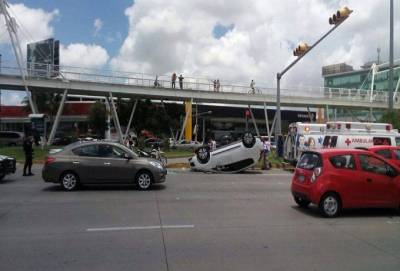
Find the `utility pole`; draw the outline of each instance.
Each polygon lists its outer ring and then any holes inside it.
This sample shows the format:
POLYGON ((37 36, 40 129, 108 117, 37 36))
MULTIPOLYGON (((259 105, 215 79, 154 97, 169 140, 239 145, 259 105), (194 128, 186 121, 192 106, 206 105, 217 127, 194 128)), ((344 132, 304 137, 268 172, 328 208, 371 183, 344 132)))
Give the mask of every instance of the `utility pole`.
POLYGON ((390 0, 390 40, 389 59, 389 80, 388 89, 389 87, 388 95, 389 95, 388 99, 389 105, 388 103, 389 108, 389 112, 393 110, 393 0, 390 0))

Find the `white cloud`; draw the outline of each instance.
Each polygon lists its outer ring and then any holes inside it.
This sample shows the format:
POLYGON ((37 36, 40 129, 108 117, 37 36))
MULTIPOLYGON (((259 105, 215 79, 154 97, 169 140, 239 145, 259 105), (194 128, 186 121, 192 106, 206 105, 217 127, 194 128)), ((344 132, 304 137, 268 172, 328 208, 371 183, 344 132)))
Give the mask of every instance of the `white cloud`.
MULTIPOLYGON (((23 4, 9 4, 10 6, 9 11, 12 17, 15 17, 19 26, 18 29, 18 33, 21 43, 23 53, 25 53, 26 44, 28 43, 45 39, 52 37, 54 33, 54 28, 49 24, 59 15, 59 11, 57 9, 50 12, 45 11, 42 9, 32 9, 28 7, 23 4)), ((5 21, 3 15, 1 15, 0 22, 0 33, 5 33, 0 36, 0 43, 10 43, 9 36, 5 26, 5 21)))
POLYGON ((103 23, 101 19, 100 18, 96 18, 94 22, 94 36, 98 36, 99 33, 103 26, 103 23))
POLYGON ((61 65, 90 68, 101 68, 108 62, 109 56, 106 50, 102 47, 98 45, 93 44, 89 45, 80 43, 74 43, 76 44, 71 44, 67 46, 63 45, 60 46, 60 57, 61 65))
MULTIPOLYGON (((376 47, 382 47, 381 59, 388 59, 389 6, 388 1, 363 0, 365 1, 345 0, 328 1, 324 0, 294 1, 290 0, 234 0, 229 2, 222 0, 171 0, 167 2, 160 0, 135 0, 133 5, 126 10, 125 14, 129 21, 129 32, 117 56, 110 61, 114 69, 160 74, 183 73, 187 76, 199 76, 218 77, 226 80, 248 82, 253 79, 268 86, 275 86, 276 73, 294 60, 292 53, 293 47, 303 40, 310 44, 314 42, 330 29, 328 19, 339 7, 347 5, 354 10, 349 19, 319 45, 283 77, 282 85, 322 85, 321 70, 322 65, 344 62, 351 64, 356 68, 363 63, 376 58, 376 47), (217 23, 225 25, 234 24, 234 29, 218 40, 213 37, 212 30, 217 23)), ((395 34, 400 28, 400 21, 397 15, 395 34)), ((400 46, 400 40, 396 39, 395 54, 400 46)))

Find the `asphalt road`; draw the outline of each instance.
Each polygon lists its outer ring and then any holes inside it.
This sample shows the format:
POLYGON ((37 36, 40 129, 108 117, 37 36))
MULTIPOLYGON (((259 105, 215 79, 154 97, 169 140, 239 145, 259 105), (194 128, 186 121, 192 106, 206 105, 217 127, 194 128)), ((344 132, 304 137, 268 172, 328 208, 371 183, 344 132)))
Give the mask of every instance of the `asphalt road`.
MULTIPOLYGON (((400 270, 400 218, 393 210, 354 210, 345 212, 343 216, 335 219, 322 219, 315 207, 304 211, 295 205, 290 194, 290 174, 283 171, 270 171, 265 174, 208 174, 184 172, 169 172, 166 184, 145 193, 128 186, 89 187, 77 192, 63 192, 58 186, 44 183, 38 174, 33 177, 20 178, 21 172, 10 176, 0 183, 0 270, 52 270, 114 270, 266 270, 400 270)), ((35 173, 40 173, 40 168, 35 168, 35 173)))

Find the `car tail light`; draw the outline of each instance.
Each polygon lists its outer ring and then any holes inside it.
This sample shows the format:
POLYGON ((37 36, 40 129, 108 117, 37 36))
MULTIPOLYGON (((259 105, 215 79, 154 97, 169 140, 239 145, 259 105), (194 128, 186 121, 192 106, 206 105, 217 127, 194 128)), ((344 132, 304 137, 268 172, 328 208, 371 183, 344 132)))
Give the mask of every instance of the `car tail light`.
POLYGON ((56 158, 52 156, 48 156, 47 158, 46 156, 45 162, 45 166, 46 166, 52 163, 56 160, 56 158))
POLYGON ((314 169, 311 179, 311 182, 314 183, 316 181, 317 177, 321 175, 322 171, 322 168, 320 167, 318 167, 314 169))

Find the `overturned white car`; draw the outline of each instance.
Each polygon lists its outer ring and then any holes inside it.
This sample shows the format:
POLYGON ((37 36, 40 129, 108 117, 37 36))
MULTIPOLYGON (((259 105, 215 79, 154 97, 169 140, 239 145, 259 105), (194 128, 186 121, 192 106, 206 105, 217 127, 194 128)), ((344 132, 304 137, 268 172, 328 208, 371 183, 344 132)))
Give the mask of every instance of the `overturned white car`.
POLYGON ((256 164, 260 156, 260 153, 263 148, 263 144, 259 138, 255 138, 252 134, 247 132, 244 135, 241 141, 235 142, 212 151, 206 146, 201 147, 196 151, 196 155, 190 158, 189 159, 189 163, 192 170, 208 172, 228 172, 233 173, 242 171, 256 164))

